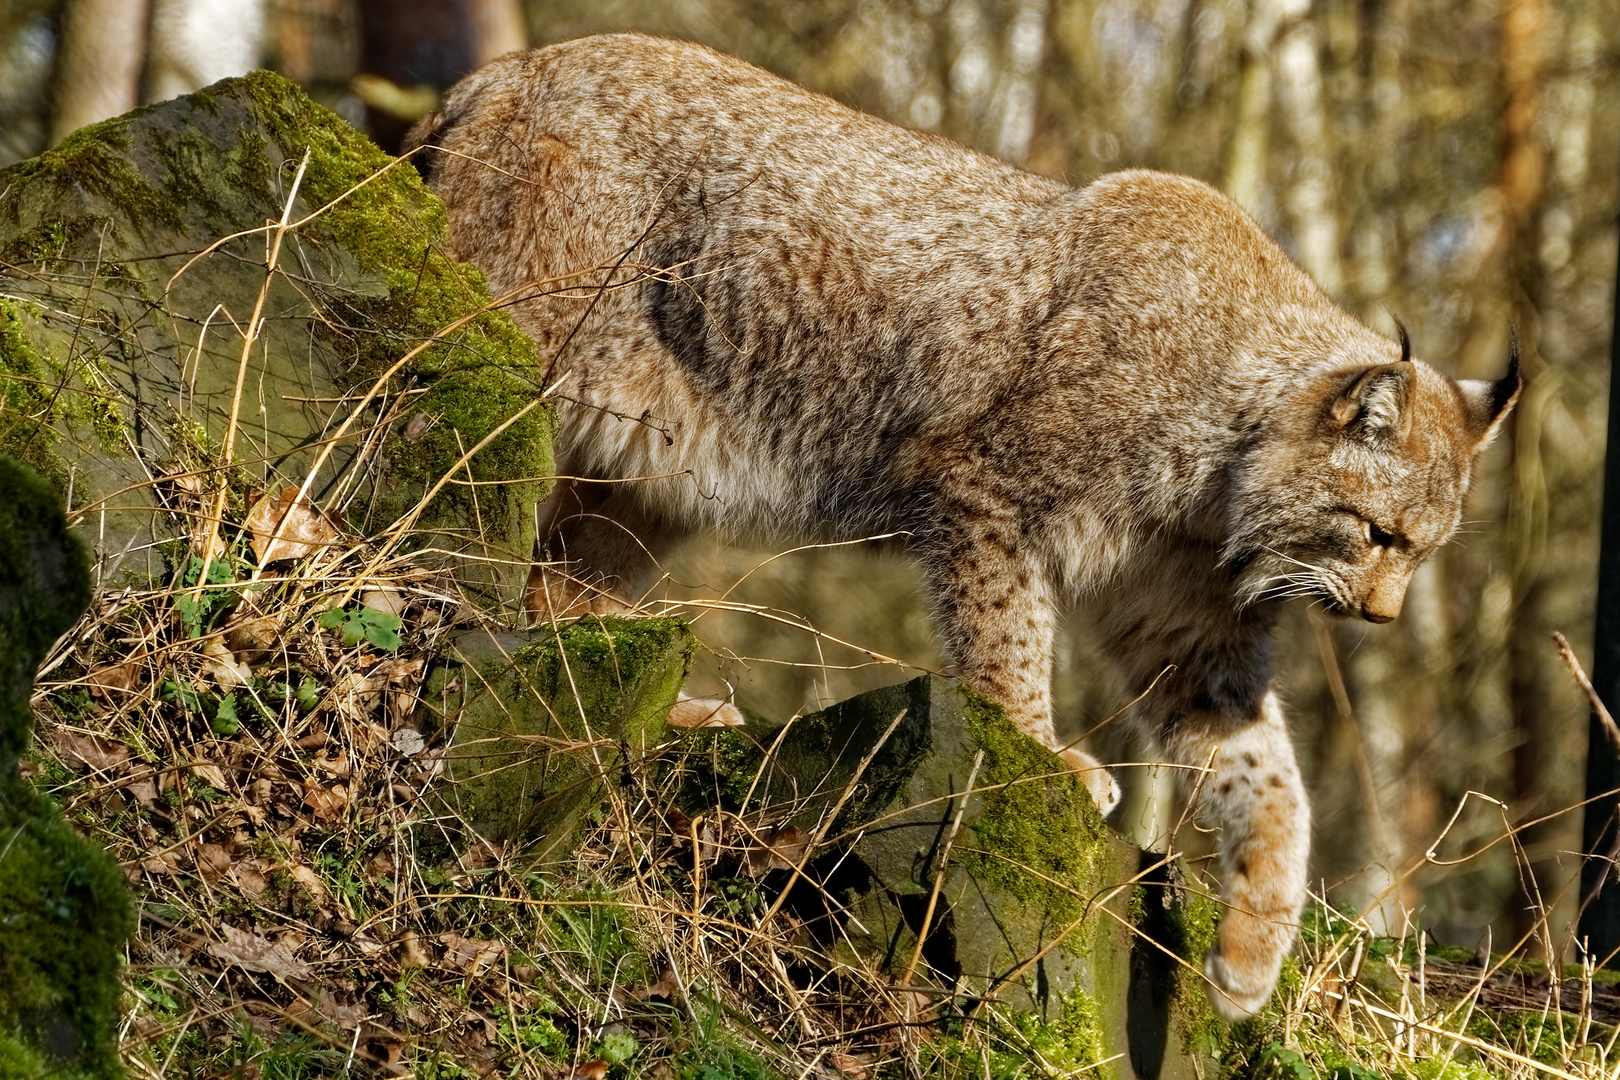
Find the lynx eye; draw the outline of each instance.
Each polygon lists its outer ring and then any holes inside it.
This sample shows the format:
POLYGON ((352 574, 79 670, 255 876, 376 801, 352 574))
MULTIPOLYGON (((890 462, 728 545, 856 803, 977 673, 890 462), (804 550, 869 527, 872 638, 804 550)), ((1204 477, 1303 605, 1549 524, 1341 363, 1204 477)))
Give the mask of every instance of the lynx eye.
POLYGON ((1367 541, 1375 546, 1387 548, 1395 546, 1396 540, 1393 534, 1389 533, 1370 521, 1364 522, 1367 541))

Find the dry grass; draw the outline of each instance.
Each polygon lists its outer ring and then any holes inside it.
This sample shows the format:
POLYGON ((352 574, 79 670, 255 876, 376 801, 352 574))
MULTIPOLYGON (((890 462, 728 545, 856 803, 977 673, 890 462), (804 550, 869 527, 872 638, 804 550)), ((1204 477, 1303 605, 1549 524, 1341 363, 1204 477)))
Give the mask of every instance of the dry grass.
MULTIPOLYGON (((349 538, 297 506, 286 517, 320 545, 257 571, 252 527, 227 522, 213 588, 196 589, 197 555, 177 542, 178 576, 168 587, 106 594, 46 663, 35 700, 42 738, 30 771, 125 868, 140 910, 140 932, 130 947, 125 1055, 135 1075, 277 1077, 364 1075, 568 1077, 1105 1076, 1055 1067, 1011 1014, 989 1010, 964 1023, 958 1001, 922 995, 820 943, 781 898, 782 880, 815 838, 720 814, 696 823, 674 809, 680 762, 654 755, 614 787, 588 840, 566 866, 529 866, 520 853, 477 842, 448 851, 443 840, 471 834, 420 798, 441 770, 444 733, 423 735, 416 706, 423 673, 449 632, 500 615, 479 609, 448 577, 349 538)), ((1374 937, 1365 924, 1324 904, 1315 909, 1296 968, 1269 1013, 1245 1026, 1227 1064, 1236 1075, 1615 1077, 1620 994, 1588 965, 1558 980, 1524 962, 1435 950, 1414 923, 1400 940, 1374 937)), ((167 486, 170 509, 182 518, 197 511, 182 485, 167 486)), ((1505 819, 1496 843, 1512 843, 1519 829, 1505 819)))

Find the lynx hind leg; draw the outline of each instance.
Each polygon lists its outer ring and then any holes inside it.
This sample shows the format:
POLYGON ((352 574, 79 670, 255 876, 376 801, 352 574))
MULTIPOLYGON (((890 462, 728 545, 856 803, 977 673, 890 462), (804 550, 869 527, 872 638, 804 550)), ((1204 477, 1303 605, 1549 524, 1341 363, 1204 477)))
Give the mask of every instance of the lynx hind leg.
POLYGON ((628 495, 608 483, 561 480, 537 511, 539 538, 524 593, 523 607, 529 623, 549 622, 591 614, 631 614, 659 569, 659 560, 671 541, 670 531, 654 522, 628 495))
POLYGON ((1215 945, 1207 953, 1204 965, 1210 997, 1219 1014, 1231 1021, 1255 1014, 1267 1003, 1275 988, 1282 961, 1293 945, 1306 895, 1310 811, 1280 707, 1273 693, 1266 693, 1258 718, 1234 731, 1219 733, 1180 732, 1174 756, 1187 765, 1202 766, 1208 761, 1213 772, 1202 779, 1199 816, 1219 829, 1219 850, 1224 913, 1215 945))
POLYGON ((927 560, 945 650, 961 680, 981 694, 1004 705, 1008 717, 1019 730, 1054 750, 1079 776, 1105 817, 1120 801, 1120 790, 1113 776, 1095 758, 1058 740, 1053 726, 1050 688, 1055 620, 1048 579, 1032 559, 1024 558, 1001 537, 1019 536, 1016 524, 993 518, 975 520, 964 513, 965 525, 942 524, 940 546, 952 554, 927 560))

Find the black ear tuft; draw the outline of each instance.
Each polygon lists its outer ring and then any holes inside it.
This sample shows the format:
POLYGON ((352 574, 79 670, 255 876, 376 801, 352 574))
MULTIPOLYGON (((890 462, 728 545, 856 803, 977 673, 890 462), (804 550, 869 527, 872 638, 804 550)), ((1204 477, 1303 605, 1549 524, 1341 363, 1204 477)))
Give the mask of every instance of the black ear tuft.
POLYGON ((1391 314, 1397 330, 1398 339, 1401 347, 1400 363, 1410 362, 1412 358, 1411 341, 1407 330, 1402 320, 1397 316, 1391 314))
POLYGON ((1515 325, 1510 332, 1510 350, 1508 370, 1503 377, 1493 383, 1490 398, 1491 415, 1493 419, 1503 413, 1517 398, 1523 386, 1521 371, 1521 347, 1518 329, 1515 325))
POLYGON ((1524 380, 1521 373, 1521 347, 1517 327, 1511 334, 1508 369, 1504 376, 1494 381, 1465 380, 1458 383, 1474 438, 1476 451, 1486 445, 1496 433, 1521 394, 1524 386, 1524 380))

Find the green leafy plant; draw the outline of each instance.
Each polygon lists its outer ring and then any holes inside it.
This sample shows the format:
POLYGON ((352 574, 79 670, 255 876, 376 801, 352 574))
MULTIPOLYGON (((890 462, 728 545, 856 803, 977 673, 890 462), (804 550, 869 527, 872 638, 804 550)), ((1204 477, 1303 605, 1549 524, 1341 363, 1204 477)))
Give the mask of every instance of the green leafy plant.
POLYGON ((214 732, 222 736, 233 736, 241 730, 241 724, 234 692, 225 694, 216 707, 211 723, 214 732))
MULTIPOLYGON (((237 599, 232 591, 216 588, 205 588, 199 592, 193 592, 201 575, 203 560, 193 554, 176 577, 176 592, 174 603, 188 638, 198 638, 212 623, 217 615, 234 605, 237 599)), ((209 562, 206 586, 222 586, 235 580, 229 560, 215 559, 209 562)))
POLYGON ((373 647, 383 651, 391 651, 398 648, 401 642, 402 619, 398 616, 367 607, 355 608, 333 608, 322 614, 317 624, 324 629, 339 629, 342 644, 347 647, 357 645, 363 640, 368 641, 373 647))

